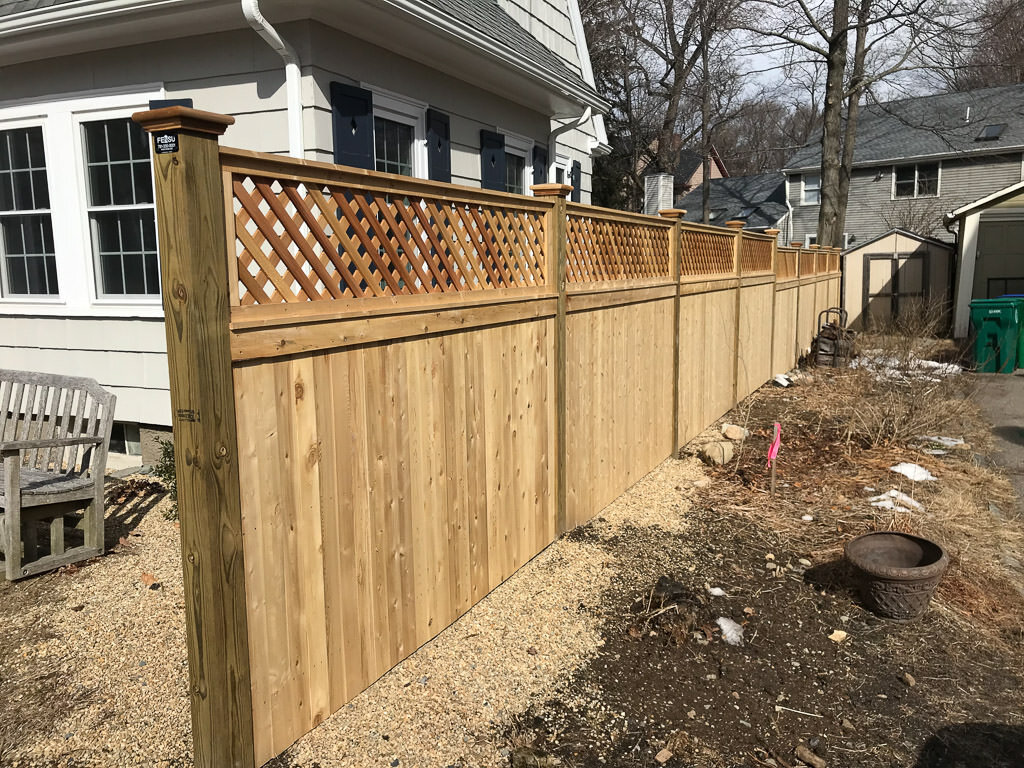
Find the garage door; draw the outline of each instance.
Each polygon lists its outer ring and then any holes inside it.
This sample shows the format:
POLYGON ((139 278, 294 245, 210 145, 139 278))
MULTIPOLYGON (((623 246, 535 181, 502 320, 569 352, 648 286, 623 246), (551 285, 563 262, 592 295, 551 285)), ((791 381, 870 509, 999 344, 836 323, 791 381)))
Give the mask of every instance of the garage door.
POLYGON ((1024 294, 1024 220, 1002 221, 988 221, 984 220, 980 221, 973 293, 973 298, 994 298, 1007 294, 1024 294))

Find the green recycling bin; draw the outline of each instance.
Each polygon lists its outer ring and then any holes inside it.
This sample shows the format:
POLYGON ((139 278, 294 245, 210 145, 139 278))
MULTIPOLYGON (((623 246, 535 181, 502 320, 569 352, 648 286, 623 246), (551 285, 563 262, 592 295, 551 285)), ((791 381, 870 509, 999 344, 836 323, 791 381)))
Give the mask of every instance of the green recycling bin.
POLYGON ((971 302, 971 320, 976 334, 974 347, 977 371, 982 372, 1012 374, 1016 368, 1018 339, 1020 327, 1020 312, 1016 298, 1002 298, 1000 299, 978 299, 971 302))
POLYGON ((1018 317, 1020 322, 1018 332, 1017 357, 1017 368, 1024 368, 1024 294, 1006 294, 1000 299, 1012 299, 1016 301, 1018 305, 1018 317))

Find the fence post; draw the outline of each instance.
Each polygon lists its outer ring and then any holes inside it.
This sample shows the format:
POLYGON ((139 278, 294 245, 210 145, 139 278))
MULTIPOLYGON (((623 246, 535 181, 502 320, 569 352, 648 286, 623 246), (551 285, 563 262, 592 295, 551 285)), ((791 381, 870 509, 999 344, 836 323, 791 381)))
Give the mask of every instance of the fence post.
POLYGON ((781 230, 769 228, 763 233, 772 237, 771 259, 772 283, 773 288, 772 301, 771 333, 770 340, 770 356, 772 375, 777 373, 774 371, 775 363, 774 353, 775 349, 775 334, 777 307, 777 284, 778 280, 777 269, 778 247, 778 236, 781 230))
POLYGON ((162 287, 172 407, 184 580, 194 756, 196 768, 251 768, 255 765, 236 429, 229 338, 229 291, 224 206, 218 139, 234 118, 177 106, 137 113, 132 118, 153 136, 153 157, 162 287))
POLYGON ((741 220, 732 220, 725 222, 725 226, 734 232, 734 274, 737 280, 734 314, 735 320, 735 331, 733 339, 733 358, 734 362, 733 379, 733 392, 732 399, 733 405, 738 404, 738 393, 740 362, 740 352, 739 347, 741 308, 742 286, 741 254, 742 250, 742 229, 745 223, 741 220))
POLYGON ((672 412, 673 457, 679 449, 679 404, 680 348, 680 328, 681 244, 681 226, 682 218, 686 213, 686 209, 664 209, 657 211, 659 215, 674 222, 669 237, 670 278, 675 282, 673 317, 673 386, 672 412))
POLYGON ((567 504, 567 464, 566 441, 567 419, 566 382, 566 286, 567 226, 566 199, 573 188, 569 185, 551 183, 530 186, 535 197, 549 199, 552 205, 547 213, 545 222, 548 284, 552 284, 557 292, 555 327, 555 397, 556 419, 555 441, 556 503, 556 536, 568 531, 567 504))

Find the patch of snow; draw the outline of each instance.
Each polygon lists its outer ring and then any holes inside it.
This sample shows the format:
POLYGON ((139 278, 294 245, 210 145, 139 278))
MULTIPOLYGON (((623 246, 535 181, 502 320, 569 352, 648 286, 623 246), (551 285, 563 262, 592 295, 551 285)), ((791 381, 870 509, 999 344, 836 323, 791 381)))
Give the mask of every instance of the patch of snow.
POLYGON ((902 506, 922 510, 922 505, 911 497, 895 489, 892 489, 887 492, 869 499, 873 506, 878 506, 888 508, 893 508, 890 506, 886 506, 885 502, 889 501, 902 506))
POLYGON ((789 377, 784 374, 779 374, 774 376, 773 380, 778 386, 785 387, 789 387, 792 383, 789 377))
POLYGON ((926 469, 918 464, 903 462, 889 468, 892 471, 901 474, 916 482, 934 481, 936 478, 926 469))
POLYGON ((734 621, 726 617, 720 617, 715 621, 721 629, 723 640, 728 644, 736 646, 743 645, 743 627, 734 621))
POLYGON ((718 587, 708 587, 708 592, 711 596, 720 597, 728 597, 727 593, 722 589, 718 587))
POLYGON ((915 379, 937 382, 946 377, 960 374, 962 370, 958 365, 922 359, 912 355, 905 359, 889 356, 877 350, 870 350, 850 362, 850 368, 860 368, 868 370, 879 380, 898 380, 907 381, 915 379))

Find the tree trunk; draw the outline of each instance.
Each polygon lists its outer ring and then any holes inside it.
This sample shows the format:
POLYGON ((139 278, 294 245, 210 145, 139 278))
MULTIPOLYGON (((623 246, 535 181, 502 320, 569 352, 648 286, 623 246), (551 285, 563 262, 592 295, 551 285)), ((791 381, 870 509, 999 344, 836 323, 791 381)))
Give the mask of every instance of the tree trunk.
POLYGON ((867 23, 871 8, 871 0, 860 0, 858 11, 853 65, 847 99, 847 113, 843 139, 843 149, 839 176, 838 199, 838 214, 836 231, 840 239, 839 246, 844 248, 846 243, 842 241, 844 231, 859 115, 860 99, 863 93, 868 26, 867 23))
POLYGON ((701 104, 702 172, 702 221, 705 225, 710 223, 710 194, 711 140, 709 127, 711 106, 710 99, 711 79, 709 69, 710 52, 707 39, 709 34, 706 7, 702 15, 701 33, 703 42, 701 55, 702 65, 701 104))
POLYGON ((826 246, 841 245, 841 230, 837 230, 840 213, 840 172, 842 145, 842 110, 845 87, 845 74, 848 46, 849 0, 833 0, 833 28, 829 43, 826 64, 826 83, 823 116, 823 129, 821 143, 822 154, 820 188, 820 201, 817 242, 826 246))

